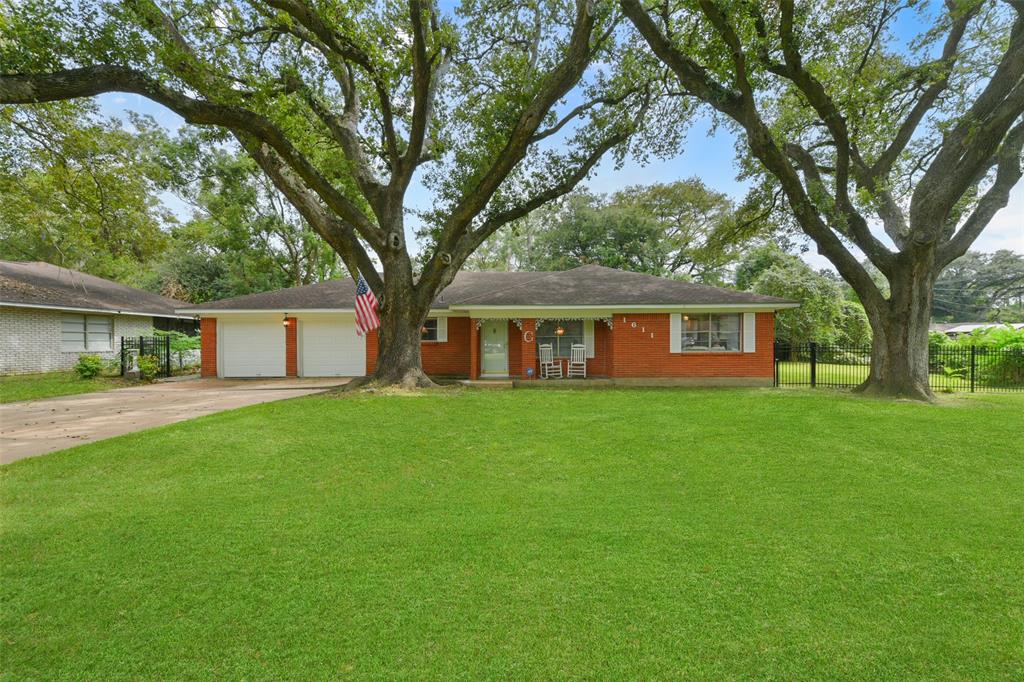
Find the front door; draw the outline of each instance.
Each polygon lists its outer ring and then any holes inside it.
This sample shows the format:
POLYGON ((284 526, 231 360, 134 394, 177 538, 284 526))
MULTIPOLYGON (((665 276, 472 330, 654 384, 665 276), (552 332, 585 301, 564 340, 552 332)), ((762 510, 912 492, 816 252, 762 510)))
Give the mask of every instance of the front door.
POLYGON ((508 376, 508 325, 505 320, 499 321, 485 321, 481 328, 481 374, 486 375, 493 375, 508 376))

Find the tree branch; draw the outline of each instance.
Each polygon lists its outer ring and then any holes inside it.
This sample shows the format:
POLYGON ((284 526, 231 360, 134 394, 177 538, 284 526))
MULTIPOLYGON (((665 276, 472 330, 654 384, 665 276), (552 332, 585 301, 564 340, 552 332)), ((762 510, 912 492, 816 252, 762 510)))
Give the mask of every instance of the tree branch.
POLYGON ((170 88, 144 74, 124 67, 101 65, 45 74, 27 75, 0 75, 0 104, 29 104, 87 97, 109 92, 122 92, 138 94, 165 106, 181 116, 186 122, 198 125, 215 125, 251 135, 267 143, 340 217, 353 226, 374 246, 383 245, 383 235, 355 204, 340 192, 289 142, 280 129, 264 117, 238 106, 218 104, 189 97, 170 88))
POLYGON ((377 296, 383 296, 383 283, 372 260, 360 243, 353 229, 324 209, 313 192, 306 189, 270 147, 251 136, 236 133, 236 138, 281 192, 318 233, 338 252, 352 277, 362 274, 377 296))
POLYGON ((997 156, 996 177, 993 184, 979 201, 971 214, 958 231, 950 240, 939 248, 936 257, 936 269, 939 271, 966 252, 999 210, 1007 205, 1010 192, 1022 176, 1022 150, 1024 150, 1024 118, 1007 135, 997 156))
POLYGON ((969 22, 980 11, 980 4, 972 7, 955 19, 944 44, 941 56, 938 61, 942 68, 941 76, 926 89, 898 129, 892 141, 866 173, 876 184, 881 178, 887 177, 892 167, 911 139, 918 126, 938 98, 948 88, 949 78, 958 57, 959 46, 969 22))

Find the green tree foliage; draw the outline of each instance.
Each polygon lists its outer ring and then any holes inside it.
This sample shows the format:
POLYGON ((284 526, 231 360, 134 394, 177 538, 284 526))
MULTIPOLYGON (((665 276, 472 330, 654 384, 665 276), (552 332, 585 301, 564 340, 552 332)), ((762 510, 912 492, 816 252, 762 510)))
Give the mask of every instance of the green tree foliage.
POLYGON ((935 284, 935 295, 933 305, 933 318, 945 321, 1024 321, 1024 256, 1008 250, 1001 250, 991 254, 969 252, 955 261, 940 275, 935 284))
MULTIPOLYGON (((20 3, 7 12, 0 37, 0 103, 29 104, 121 91, 139 94, 172 109, 190 123, 215 127, 238 142, 308 223, 338 252, 350 273, 360 270, 383 303, 376 381, 429 386, 422 368, 418 332, 432 302, 481 243, 500 228, 574 189, 608 152, 621 160, 652 109, 674 124, 688 109, 661 101, 665 86, 641 77, 650 70, 612 3, 469 0, 447 9, 433 1, 325 3, 296 0, 235 2, 133 0, 121 3, 81 0, 70 4, 20 3), (431 209, 421 216, 429 254, 416 269, 406 241, 407 191, 416 177, 432 192, 431 209)), ((656 135, 641 136, 646 154, 674 147, 680 126, 668 124, 656 135)))
POLYGON ((862 389, 930 399, 927 346, 934 278, 965 252, 1008 200, 1010 191, 1021 177, 1024 142, 1024 4, 989 0, 938 3, 826 0, 821 2, 705 0, 665 4, 620 0, 621 7, 677 84, 681 97, 707 106, 737 131, 746 154, 744 169, 785 195, 795 221, 856 292, 874 331, 871 371, 862 389), (888 292, 881 290, 862 263, 860 253, 888 280, 888 292), (920 26, 916 35, 907 35, 909 26, 920 26))
POLYGON ((150 275, 150 286, 167 295, 190 301, 201 301, 312 283, 339 276, 342 272, 338 256, 273 185, 249 157, 206 144, 202 135, 187 132, 179 139, 166 142, 164 159, 169 169, 169 185, 192 209, 192 218, 172 230, 170 248, 150 275))
POLYGON ((766 229, 764 221, 743 220, 725 195, 710 190, 697 178, 673 183, 629 187, 607 196, 580 190, 533 212, 491 239, 471 261, 471 266, 482 269, 562 270, 589 263, 662 276, 692 279, 711 284, 723 282, 727 265, 736 258, 738 251, 766 229))
POLYGON ((159 131, 150 119, 135 117, 129 130, 116 121, 101 120, 88 105, 79 102, 53 104, 30 109, 0 108, 0 259, 43 261, 130 283, 137 283, 146 269, 159 257, 169 243, 164 227, 173 222, 173 217, 159 201, 157 185, 163 172, 154 155, 159 131))
POLYGON ((801 344, 811 342, 829 343, 837 341, 837 321, 841 319, 843 308, 842 290, 837 282, 814 271, 798 260, 773 265, 759 274, 752 286, 752 291, 799 301, 801 305, 797 309, 779 311, 776 316, 776 338, 795 344, 801 344))
POLYGON ((872 342, 871 329, 862 306, 856 302, 846 300, 844 282, 826 272, 817 272, 798 257, 785 251, 775 244, 771 243, 748 251, 735 268, 736 284, 738 288, 800 301, 801 305, 798 309, 779 311, 776 315, 776 338, 798 345, 810 342, 861 346, 872 342))

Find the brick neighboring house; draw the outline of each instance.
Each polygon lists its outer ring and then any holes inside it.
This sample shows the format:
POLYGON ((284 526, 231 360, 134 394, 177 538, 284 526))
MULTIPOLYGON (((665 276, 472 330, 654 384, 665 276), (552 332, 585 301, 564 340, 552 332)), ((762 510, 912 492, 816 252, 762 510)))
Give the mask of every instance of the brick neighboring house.
MULTIPOLYGON (((567 360, 573 343, 586 346, 587 377, 608 377, 624 383, 666 383, 736 385, 771 385, 774 374, 773 349, 775 311, 800 305, 783 299, 589 265, 563 272, 461 272, 436 300, 421 333, 424 371, 435 377, 537 379, 538 346, 551 343, 555 356, 567 360)), ((373 372, 377 353, 376 331, 364 338, 356 335, 354 321, 354 282, 349 278, 179 308, 178 313, 200 316, 202 331, 202 372, 204 376, 238 377, 265 376, 358 376, 373 372)))
POLYGON ((119 351, 121 337, 151 334, 154 329, 173 329, 194 334, 196 326, 193 316, 176 313, 175 309, 186 303, 80 272, 41 262, 22 262, 0 261, 0 375, 64 370, 73 367, 82 353, 96 354, 112 360, 119 351))

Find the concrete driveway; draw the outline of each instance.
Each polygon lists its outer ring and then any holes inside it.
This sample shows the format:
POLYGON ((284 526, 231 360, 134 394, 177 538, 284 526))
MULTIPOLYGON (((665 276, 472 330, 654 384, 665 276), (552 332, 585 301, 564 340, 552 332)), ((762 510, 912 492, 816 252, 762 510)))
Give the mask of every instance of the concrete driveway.
POLYGON ((168 382, 102 392, 0 405, 0 465, 82 444, 226 410, 320 392, 347 382, 346 378, 294 379, 243 380, 201 379, 168 382))

